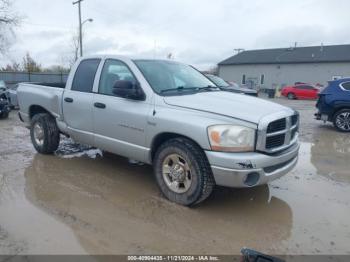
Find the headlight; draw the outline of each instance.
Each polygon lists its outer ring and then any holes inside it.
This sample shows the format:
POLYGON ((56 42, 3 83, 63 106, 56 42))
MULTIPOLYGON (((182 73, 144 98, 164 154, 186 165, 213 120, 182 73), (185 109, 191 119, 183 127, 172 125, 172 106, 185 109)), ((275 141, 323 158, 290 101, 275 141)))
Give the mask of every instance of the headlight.
POLYGON ((254 129, 242 126, 230 125, 217 125, 208 127, 208 134, 211 147, 213 151, 241 152, 245 152, 254 151, 255 143, 255 131, 254 129))

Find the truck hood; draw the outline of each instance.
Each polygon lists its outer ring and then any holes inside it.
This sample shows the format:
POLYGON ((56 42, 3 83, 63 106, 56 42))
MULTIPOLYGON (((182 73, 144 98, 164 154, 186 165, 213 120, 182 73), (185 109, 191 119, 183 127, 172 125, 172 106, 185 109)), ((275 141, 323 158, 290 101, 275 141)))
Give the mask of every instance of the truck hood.
POLYGON ((242 87, 228 86, 230 87, 224 88, 222 89, 228 89, 225 91, 232 91, 237 93, 241 92, 239 93, 256 93, 256 90, 251 89, 242 87))
POLYGON ((260 119, 268 115, 280 112, 285 112, 287 116, 293 113, 292 109, 266 100, 241 94, 237 94, 229 92, 222 91, 220 92, 204 92, 191 95, 173 96, 164 97, 164 102, 169 105, 181 107, 206 112, 213 113, 246 121, 257 124, 259 123, 260 119))

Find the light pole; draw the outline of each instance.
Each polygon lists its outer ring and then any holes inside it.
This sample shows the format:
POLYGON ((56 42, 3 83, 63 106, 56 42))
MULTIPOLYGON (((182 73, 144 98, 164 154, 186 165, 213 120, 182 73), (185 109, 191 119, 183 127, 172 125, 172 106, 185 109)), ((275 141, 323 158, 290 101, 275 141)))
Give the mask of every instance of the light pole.
POLYGON ((79 36, 80 52, 80 53, 81 58, 83 54, 82 47, 82 31, 81 14, 81 2, 84 0, 78 0, 74 2, 73 1, 73 5, 78 4, 79 20, 79 36))
POLYGON ((74 2, 73 1, 73 5, 78 4, 79 21, 79 41, 80 57, 84 56, 83 55, 83 51, 82 36, 82 27, 84 23, 88 22, 92 22, 94 20, 90 18, 85 20, 82 23, 81 18, 81 2, 84 0, 78 0, 74 2))
MULTIPOLYGON (((82 57, 83 54, 83 47, 82 42, 83 34, 81 31, 80 36, 80 48, 81 52, 80 53, 82 57)), ((81 30, 83 30, 83 25, 87 22, 93 22, 93 20, 94 19, 90 18, 85 20, 81 23, 81 30)))
POLYGON ((87 22, 93 22, 93 20, 94 19, 91 18, 87 19, 82 22, 82 26, 87 22))

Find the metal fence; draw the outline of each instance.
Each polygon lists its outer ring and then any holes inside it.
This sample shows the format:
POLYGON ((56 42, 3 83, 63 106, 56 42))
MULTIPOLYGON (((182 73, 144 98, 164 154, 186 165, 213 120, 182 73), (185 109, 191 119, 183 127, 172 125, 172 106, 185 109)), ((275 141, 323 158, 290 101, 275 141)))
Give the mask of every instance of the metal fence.
POLYGON ((4 80, 8 85, 15 84, 22 82, 36 82, 55 83, 64 83, 67 81, 68 73, 54 73, 48 72, 50 73, 42 72, 10 72, 0 71, 0 80, 4 80))

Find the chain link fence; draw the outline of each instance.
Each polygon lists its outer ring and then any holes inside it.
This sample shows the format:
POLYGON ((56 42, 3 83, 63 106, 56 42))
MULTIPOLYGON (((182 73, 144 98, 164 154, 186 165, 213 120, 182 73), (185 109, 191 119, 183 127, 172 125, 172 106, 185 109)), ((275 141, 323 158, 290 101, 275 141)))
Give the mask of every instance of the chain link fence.
POLYGON ((64 83, 66 82, 68 77, 68 73, 63 73, 59 72, 55 73, 49 72, 11 72, 1 71, 0 74, 0 80, 4 80, 7 85, 13 85, 22 82, 35 82, 56 83, 64 83))

